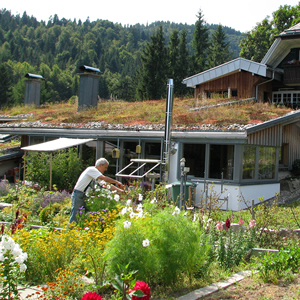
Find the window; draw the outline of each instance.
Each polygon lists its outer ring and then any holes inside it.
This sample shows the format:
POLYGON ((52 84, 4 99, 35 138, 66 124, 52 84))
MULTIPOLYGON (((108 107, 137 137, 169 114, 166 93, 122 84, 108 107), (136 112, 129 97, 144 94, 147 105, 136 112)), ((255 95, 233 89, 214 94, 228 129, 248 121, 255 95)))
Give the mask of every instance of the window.
POLYGON ((256 147, 254 146, 244 146, 243 161, 243 173, 242 178, 245 179, 255 179, 255 167, 256 151, 256 147))
POLYGON ((286 144, 283 144, 279 152, 279 165, 284 166, 288 166, 288 157, 289 145, 285 143, 286 144))
POLYGON ((190 168, 190 170, 188 174, 197 177, 204 178, 205 164, 205 159, 206 159, 205 155, 205 151, 206 145, 204 144, 184 144, 183 151, 183 157, 184 157, 186 161, 185 165, 190 168))
POLYGON ((105 141, 104 144, 104 157, 109 161, 109 165, 107 170, 105 173, 106 176, 110 177, 115 178, 116 168, 117 159, 112 157, 112 153, 114 148, 117 148, 117 141, 105 141))
POLYGON ((223 179, 233 180, 233 176, 234 150, 234 146, 232 145, 210 145, 210 149, 209 170, 209 176, 207 177, 214 179, 221 179, 223 173, 223 179))
POLYGON ((276 152, 276 148, 272 147, 259 147, 259 167, 258 165, 259 171, 259 178, 257 179, 274 179, 275 177, 275 168, 276 152))

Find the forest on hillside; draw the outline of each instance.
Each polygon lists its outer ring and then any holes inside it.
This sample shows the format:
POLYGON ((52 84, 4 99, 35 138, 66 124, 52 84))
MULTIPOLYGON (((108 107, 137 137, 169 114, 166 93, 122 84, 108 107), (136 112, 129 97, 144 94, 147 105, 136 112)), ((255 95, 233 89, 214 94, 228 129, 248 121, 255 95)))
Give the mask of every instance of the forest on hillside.
POLYGON ((285 29, 297 19, 299 10, 299 5, 295 7, 285 6, 278 11, 273 13, 274 21, 265 20, 249 33, 242 33, 231 28, 206 23, 202 11, 198 11, 198 20, 192 25, 163 22, 157 22, 145 25, 140 24, 125 26, 105 20, 89 21, 60 19, 56 14, 46 23, 24 13, 20 15, 12 15, 10 11, 4 8, 0 10, 0 107, 24 104, 25 74, 30 73, 42 75, 44 79, 42 84, 41 95, 41 103, 64 101, 70 99, 78 94, 79 76, 76 75, 81 65, 86 65, 98 68, 102 71, 99 81, 99 97, 103 99, 115 98, 129 101, 153 99, 158 99, 164 96, 167 78, 174 78, 175 86, 174 90, 176 95, 183 97, 191 93, 191 89, 186 89, 181 83, 182 79, 235 58, 241 55, 250 59, 258 59, 250 56, 257 50, 249 49, 251 42, 255 46, 258 39, 255 35, 257 31, 261 32, 259 39, 269 37, 264 43, 268 47, 280 22, 285 18, 285 29))

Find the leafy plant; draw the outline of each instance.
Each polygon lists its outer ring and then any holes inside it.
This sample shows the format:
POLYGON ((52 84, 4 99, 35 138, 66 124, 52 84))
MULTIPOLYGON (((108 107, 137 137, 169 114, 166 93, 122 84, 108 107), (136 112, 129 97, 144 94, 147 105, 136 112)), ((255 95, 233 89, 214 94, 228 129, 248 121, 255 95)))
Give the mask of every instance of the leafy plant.
MULTIPOLYGON (((58 151, 53 154, 52 163, 52 184, 55 185, 58 190, 72 190, 83 168, 83 164, 80 158, 77 153, 77 148, 68 148, 70 149, 58 151)), ((27 180, 34 183, 38 183, 41 187, 49 187, 50 177, 50 157, 48 153, 42 152, 30 152, 32 153, 27 152, 24 156, 24 160, 26 167, 26 171, 25 175, 27 180)))
POLYGON ((86 200, 85 199, 86 205, 86 211, 89 212, 94 212, 101 211, 105 209, 112 210, 117 208, 118 201, 120 200, 120 196, 114 191, 110 190, 109 186, 102 186, 96 185, 96 187, 91 190, 86 200))
MULTIPOLYGON (((200 246, 201 228, 182 215, 172 208, 169 209, 165 208, 165 210, 158 212, 150 217, 145 213, 140 212, 136 215, 133 211, 129 213, 130 220, 122 219, 118 221, 115 234, 113 238, 107 245, 105 253, 108 260, 109 273, 114 274, 118 272, 117 265, 130 263, 131 270, 140 270, 136 278, 145 280, 148 282, 160 282, 164 285, 168 285, 176 280, 177 276, 182 272, 191 276, 195 270, 200 268, 197 262, 205 261, 206 251, 202 251, 204 246, 200 246), (186 248, 181 246, 186 244, 186 248)), ((201 241, 206 243, 206 239, 201 241)))
POLYGON ((232 230, 229 219, 227 219, 226 226, 226 230, 222 230, 222 227, 217 230, 213 229, 211 234, 216 236, 211 240, 215 240, 215 245, 214 250, 216 257, 217 262, 226 269, 229 269, 233 267, 238 265, 245 260, 246 256, 249 252, 255 245, 257 243, 256 236, 256 231, 254 227, 246 229, 239 225, 239 230, 236 232, 232 230))
POLYGON ((300 261, 300 248, 292 248, 289 250, 281 250, 277 253, 266 252, 261 258, 258 258, 256 263, 254 264, 263 280, 266 282, 275 280, 279 278, 283 275, 285 271, 290 270, 294 273, 299 271, 300 261))

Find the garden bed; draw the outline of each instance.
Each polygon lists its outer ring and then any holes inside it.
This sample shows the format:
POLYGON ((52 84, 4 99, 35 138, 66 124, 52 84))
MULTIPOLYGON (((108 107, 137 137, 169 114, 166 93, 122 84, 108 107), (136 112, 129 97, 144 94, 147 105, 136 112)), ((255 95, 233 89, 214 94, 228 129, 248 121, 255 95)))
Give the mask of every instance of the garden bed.
MULTIPOLYGON (((283 249, 288 252, 300 245, 294 218, 299 215, 299 208, 282 208, 275 204, 255 207, 254 215, 248 211, 232 212, 196 210, 182 211, 166 198, 166 186, 158 186, 155 191, 143 192, 138 188, 131 190, 124 198, 115 197, 104 189, 94 191, 87 200, 87 206, 93 213, 80 212, 77 224, 68 225, 70 198, 60 195, 58 191, 38 191, 20 186, 15 190, 9 190, 7 195, 1 199, 10 201, 11 207, 3 209, 0 213, 5 234, 11 235, 28 256, 27 269, 24 275, 27 282, 34 285, 48 282, 48 286, 54 288, 45 290, 45 299, 52 299, 55 293, 66 293, 70 299, 79 299, 87 291, 99 292, 105 300, 115 300, 122 299, 122 289, 115 293, 116 277, 121 282, 127 281, 132 289, 136 280, 149 284, 153 299, 173 299, 226 278, 235 272, 245 269, 260 269, 252 253, 254 248, 267 249, 283 249), (79 278, 84 275, 88 277, 96 283, 78 286, 79 278), (104 288, 100 287, 105 280, 111 283, 104 288), (260 230, 260 228, 272 228, 272 230, 260 230), (283 226, 289 230, 280 230, 283 226), (13 231, 11 225, 15 226, 13 231)), ((268 263, 262 273, 265 281, 281 280, 277 269, 269 271, 273 257, 263 260, 268 263)), ((284 253, 279 253, 278 257, 283 257, 284 253)))

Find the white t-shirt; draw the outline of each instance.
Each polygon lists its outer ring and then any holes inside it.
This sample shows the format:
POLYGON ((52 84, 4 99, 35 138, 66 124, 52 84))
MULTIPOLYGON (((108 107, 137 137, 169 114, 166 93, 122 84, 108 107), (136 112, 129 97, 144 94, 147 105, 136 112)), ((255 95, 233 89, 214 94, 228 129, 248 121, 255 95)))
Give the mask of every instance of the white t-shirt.
POLYGON ((85 189, 89 184, 92 180, 96 180, 98 177, 102 175, 102 174, 96 167, 92 166, 90 166, 83 171, 79 177, 75 186, 74 189, 84 192, 85 189))

